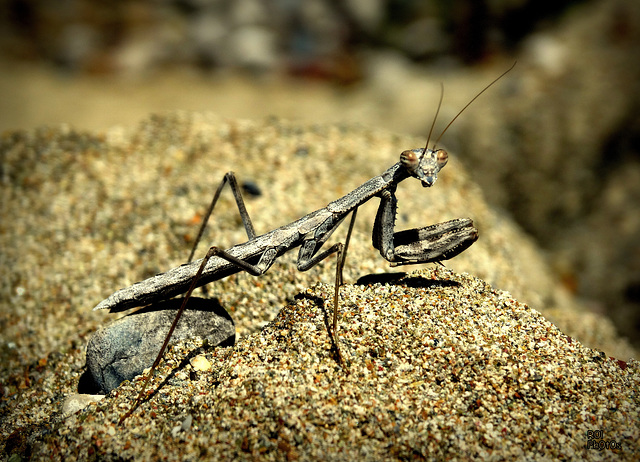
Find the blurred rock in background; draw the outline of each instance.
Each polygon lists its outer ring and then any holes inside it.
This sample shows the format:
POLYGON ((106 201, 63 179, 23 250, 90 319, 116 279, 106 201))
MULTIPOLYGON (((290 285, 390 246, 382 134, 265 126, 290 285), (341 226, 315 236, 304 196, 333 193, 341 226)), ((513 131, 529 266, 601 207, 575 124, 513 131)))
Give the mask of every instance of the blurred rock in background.
POLYGON ((640 3, 622 0, 538 2, 528 1, 309 0, 175 0, 98 2, 86 0, 4 0, 0 5, 0 120, 0 129, 28 128, 34 124, 66 122, 93 129, 88 123, 129 125, 146 113, 158 110, 158 100, 177 109, 211 110, 228 116, 261 117, 271 113, 284 117, 356 122, 417 134, 427 134, 438 96, 439 82, 444 80, 446 92, 438 130, 484 86, 517 59, 518 67, 453 124, 443 141, 468 164, 490 202, 508 212, 548 253, 562 283, 598 311, 609 315, 637 347, 640 343, 640 77, 640 3))
POLYGON ((191 66, 203 69, 243 69, 259 72, 284 72, 306 77, 319 77, 343 83, 357 81, 363 78, 362 60, 368 51, 391 50, 415 62, 431 63, 438 59, 473 64, 494 54, 511 50, 542 24, 554 22, 578 1, 537 2, 531 1, 518 2, 387 0, 315 0, 295 2, 287 0, 122 0, 114 2, 97 2, 89 0, 67 0, 53 3, 42 0, 5 0, 2 4, 0 43, 5 55, 15 59, 40 60, 71 71, 99 73, 143 72, 152 68, 168 66, 191 66))

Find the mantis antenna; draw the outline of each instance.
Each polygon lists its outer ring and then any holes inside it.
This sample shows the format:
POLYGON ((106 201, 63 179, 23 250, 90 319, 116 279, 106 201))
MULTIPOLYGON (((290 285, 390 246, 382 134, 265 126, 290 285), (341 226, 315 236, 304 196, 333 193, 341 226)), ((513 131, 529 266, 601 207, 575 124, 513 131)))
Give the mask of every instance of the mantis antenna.
MULTIPOLYGON (((465 105, 448 124, 441 133, 438 137, 433 146, 433 151, 435 151, 437 145, 444 134, 453 123, 475 100, 483 93, 503 77, 514 68, 517 62, 516 60, 513 65, 490 83, 465 105)), ((441 94, 440 99, 436 113, 428 136, 427 142, 425 146, 425 151, 428 149, 428 145, 430 141, 431 136, 441 105, 443 99, 444 87, 441 82, 441 94)))

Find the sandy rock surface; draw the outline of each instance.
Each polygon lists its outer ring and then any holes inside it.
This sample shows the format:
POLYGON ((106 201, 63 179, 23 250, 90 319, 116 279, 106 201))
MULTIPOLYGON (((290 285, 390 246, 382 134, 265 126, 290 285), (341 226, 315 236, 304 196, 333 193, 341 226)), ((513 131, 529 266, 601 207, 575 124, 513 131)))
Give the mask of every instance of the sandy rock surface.
MULTIPOLYGON (((472 217, 480 231, 480 240, 446 266, 452 270, 429 271, 406 284, 345 287, 340 341, 350 366, 348 375, 334 361, 326 335, 321 300, 330 298, 335 266, 332 258, 306 273, 296 272, 294 252, 259 279, 243 274, 211 285, 209 290, 233 316, 241 341, 235 349, 201 350, 197 341, 179 344, 166 359, 152 399, 119 429, 113 425, 134 399, 135 384, 120 387, 98 403, 61 421, 63 400, 77 390, 87 336, 110 316, 90 309, 116 289, 184 262, 202 213, 224 172, 231 170, 263 191, 247 203, 258 233, 289 222, 332 201, 395 163, 401 150, 423 146, 423 140, 349 126, 301 125, 274 119, 260 121, 224 120, 212 115, 175 113, 152 117, 130 132, 80 133, 64 128, 9 133, 2 138, 2 217, 2 260, 11 271, 2 284, 2 440, 5 454, 57 454, 59 458, 97 456, 105 458, 164 455, 178 459, 185 454, 256 455, 265 452, 279 458, 327 453, 338 459, 362 448, 360 456, 433 457, 514 453, 595 457, 600 453, 584 451, 587 430, 604 430, 604 437, 621 443, 621 454, 637 454, 638 368, 633 348, 617 337, 607 318, 585 312, 556 282, 539 250, 511 221, 486 206, 481 193, 452 154, 435 187, 426 190, 410 179, 399 186, 398 230, 461 217, 472 217), (201 353, 214 365, 210 372, 192 371, 191 359, 201 353), (508 294, 460 272, 466 271, 508 294), (280 312, 277 322, 258 332, 280 312), (299 293, 294 304, 281 311, 299 293), (345 439, 349 447, 334 444, 345 439)), ((369 242, 375 203, 360 209, 345 270, 345 281, 350 284, 365 274, 390 270, 369 242)), ((223 247, 247 239, 230 194, 226 194, 204 239, 223 247)))

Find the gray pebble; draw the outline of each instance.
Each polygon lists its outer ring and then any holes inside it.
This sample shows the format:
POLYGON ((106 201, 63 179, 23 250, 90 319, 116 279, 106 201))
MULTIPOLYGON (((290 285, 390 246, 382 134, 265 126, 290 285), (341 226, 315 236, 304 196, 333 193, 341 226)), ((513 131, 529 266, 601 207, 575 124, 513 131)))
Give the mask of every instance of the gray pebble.
MULTIPOLYGON (((107 394, 125 380, 131 380, 153 364, 182 300, 180 298, 163 302, 140 310, 110 323, 96 332, 88 342, 86 357, 87 370, 81 381, 79 387, 79 392, 107 394)), ((207 340, 210 345, 233 345, 235 341, 235 326, 231 318, 216 300, 197 298, 192 297, 172 336, 172 342, 187 338, 200 337, 207 340)))

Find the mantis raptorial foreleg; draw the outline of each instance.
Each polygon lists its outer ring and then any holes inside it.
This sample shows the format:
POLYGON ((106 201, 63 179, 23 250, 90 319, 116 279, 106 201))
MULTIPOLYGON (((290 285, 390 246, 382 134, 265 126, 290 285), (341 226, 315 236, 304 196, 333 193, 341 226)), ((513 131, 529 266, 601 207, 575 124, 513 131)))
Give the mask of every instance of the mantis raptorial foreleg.
POLYGON ((477 239, 477 233, 470 218, 456 219, 420 228, 409 229, 395 232, 395 220, 397 209, 397 199, 395 195, 395 188, 390 188, 380 193, 381 200, 374 223, 372 239, 374 247, 379 250, 382 256, 394 266, 425 263, 440 263, 455 256, 467 248, 463 245, 458 246, 457 242, 463 244, 470 238, 477 239))

